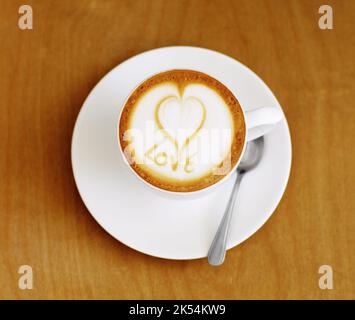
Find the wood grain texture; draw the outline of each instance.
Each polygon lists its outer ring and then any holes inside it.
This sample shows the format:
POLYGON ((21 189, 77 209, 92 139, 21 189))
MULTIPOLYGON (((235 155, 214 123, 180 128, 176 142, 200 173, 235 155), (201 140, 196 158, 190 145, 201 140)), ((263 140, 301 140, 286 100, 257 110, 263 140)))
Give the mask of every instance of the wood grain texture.
POLYGON ((318 9, 322 1, 303 0, 233 1, 167 1, 31 0, 34 16, 34 30, 21 31, 17 26, 18 10, 23 1, 2 0, 0 7, 0 299, 128 299, 153 298, 218 299, 297 299, 325 299, 336 298, 355 299, 355 215, 355 152, 354 143, 355 127, 354 114, 355 86, 355 0, 326 1, 334 10, 334 29, 324 31, 318 28, 318 9), (230 55, 248 66, 263 78, 279 99, 289 122, 293 146, 292 172, 286 192, 274 215, 254 236, 229 253, 224 265, 218 268, 210 267, 205 260, 187 261, 169 261, 146 256, 132 250, 110 237, 92 218, 81 201, 73 180, 70 161, 70 142, 75 119, 86 96, 99 79, 112 68, 134 54, 150 49, 169 45, 191 45, 205 47, 230 55), (332 265, 334 272, 334 290, 320 290, 318 286, 318 267, 324 264, 332 265), (34 290, 18 289, 18 267, 24 264, 32 265, 34 273, 34 290))

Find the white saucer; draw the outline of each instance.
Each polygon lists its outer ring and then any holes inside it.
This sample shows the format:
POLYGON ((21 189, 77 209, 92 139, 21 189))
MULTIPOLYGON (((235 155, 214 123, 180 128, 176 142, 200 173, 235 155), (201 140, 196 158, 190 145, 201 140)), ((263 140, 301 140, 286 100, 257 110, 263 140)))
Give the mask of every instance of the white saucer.
MULTIPOLYGON (((224 211, 233 181, 232 177, 209 195, 195 200, 167 199, 149 191, 132 173, 124 162, 117 146, 117 121, 121 107, 128 94, 141 82, 151 75, 169 69, 192 69, 204 72, 218 79, 230 88, 245 109, 266 106, 281 107, 271 91, 259 77, 249 69, 234 59, 219 53, 205 49, 190 47, 167 47, 146 52, 133 57, 116 67, 103 78, 92 91, 84 103, 77 120, 72 138, 72 164, 75 180, 82 199, 90 212, 100 225, 115 238, 133 249, 154 256, 171 259, 192 259, 206 257, 210 245, 224 211)), ((228 244, 228 248, 234 247, 255 233, 269 218, 278 204, 286 187, 290 171, 291 161, 291 141, 286 118, 265 138, 265 153, 258 167, 246 175, 243 179, 237 200, 228 244)))

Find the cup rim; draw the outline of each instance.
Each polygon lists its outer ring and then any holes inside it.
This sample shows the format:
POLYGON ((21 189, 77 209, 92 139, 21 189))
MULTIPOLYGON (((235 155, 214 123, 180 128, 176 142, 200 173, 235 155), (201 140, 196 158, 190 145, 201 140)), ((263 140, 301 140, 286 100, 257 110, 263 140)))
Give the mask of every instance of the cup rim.
POLYGON ((152 74, 139 83, 131 90, 122 104, 116 124, 117 128, 116 133, 116 138, 119 150, 122 157, 125 163, 137 178, 145 184, 145 185, 165 194, 182 196, 186 195, 196 195, 205 193, 213 189, 227 180, 234 172, 238 166, 244 154, 244 153, 248 139, 248 131, 245 116, 245 112, 242 105, 239 101, 235 96, 235 95, 224 82, 210 75, 204 71, 192 69, 186 69, 177 68, 171 69, 162 70, 158 72, 152 74), (144 179, 132 168, 123 152, 120 140, 120 123, 122 114, 125 106, 128 100, 132 94, 139 86, 150 78, 161 73, 171 71, 173 70, 187 70, 203 72, 210 77, 222 83, 230 91, 241 107, 243 119, 245 126, 245 132, 242 150, 238 159, 238 160, 229 172, 222 178, 216 182, 208 186, 201 189, 190 191, 174 191, 160 188, 150 183, 144 179))

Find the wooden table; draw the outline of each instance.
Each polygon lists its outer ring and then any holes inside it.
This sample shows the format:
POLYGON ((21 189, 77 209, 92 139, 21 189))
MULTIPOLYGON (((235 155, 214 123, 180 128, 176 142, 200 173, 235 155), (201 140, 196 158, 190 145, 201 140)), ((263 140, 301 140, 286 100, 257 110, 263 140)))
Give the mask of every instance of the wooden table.
POLYGON ((296 299, 355 298, 355 202, 354 189, 355 175, 354 120, 355 82, 355 0, 326 1, 332 6, 334 15, 334 30, 321 30, 318 25, 320 1, 303 0, 235 1, 168 1, 32 0, 33 16, 33 30, 18 29, 19 7, 24 1, 3 0, 0 7, 0 298, 31 299, 45 298, 64 299, 138 299, 142 298, 197 299, 296 299), (251 238, 229 253, 225 264, 218 268, 210 267, 205 259, 193 261, 171 261, 150 257, 134 251, 112 238, 94 221, 81 200, 73 179, 70 160, 70 143, 74 123, 84 99, 100 78, 116 65, 135 54, 153 48, 171 45, 189 45, 205 47, 230 55, 248 66, 264 79, 278 98, 288 119, 293 143, 293 159, 291 175, 285 195, 272 218, 251 238), (321 290, 318 285, 320 265, 331 265, 334 273, 334 290, 321 290), (20 290, 18 286, 18 267, 29 264, 33 269, 33 290, 20 290))

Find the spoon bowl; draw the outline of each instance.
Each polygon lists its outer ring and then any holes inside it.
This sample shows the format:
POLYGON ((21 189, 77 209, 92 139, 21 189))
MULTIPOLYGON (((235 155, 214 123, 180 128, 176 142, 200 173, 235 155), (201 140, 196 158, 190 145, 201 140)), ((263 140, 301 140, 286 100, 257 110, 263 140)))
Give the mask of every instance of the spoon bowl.
POLYGON ((237 172, 245 172, 249 171, 253 169, 257 166, 260 161, 262 157, 264 146, 264 140, 263 136, 248 142, 246 146, 246 149, 242 158, 237 168, 237 172))

